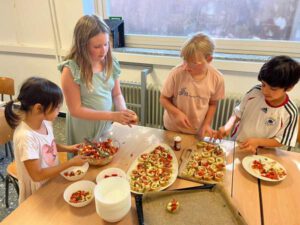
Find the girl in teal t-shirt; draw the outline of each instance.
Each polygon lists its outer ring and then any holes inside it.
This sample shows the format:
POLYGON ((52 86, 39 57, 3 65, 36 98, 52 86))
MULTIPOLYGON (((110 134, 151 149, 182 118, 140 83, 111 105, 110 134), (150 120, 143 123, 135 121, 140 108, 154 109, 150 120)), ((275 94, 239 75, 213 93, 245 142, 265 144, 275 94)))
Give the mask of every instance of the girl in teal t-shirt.
POLYGON ((62 87, 68 109, 67 118, 67 141, 69 144, 82 142, 84 138, 88 138, 92 140, 98 139, 100 136, 109 131, 112 122, 118 122, 124 125, 129 125, 137 123, 137 116, 135 112, 127 109, 120 87, 119 77, 120 73, 120 67, 118 62, 112 56, 109 40, 109 36, 110 30, 103 20, 94 15, 92 16, 87 15, 80 18, 75 27, 72 47, 64 62, 58 65, 58 69, 62 72, 61 81, 62 87))

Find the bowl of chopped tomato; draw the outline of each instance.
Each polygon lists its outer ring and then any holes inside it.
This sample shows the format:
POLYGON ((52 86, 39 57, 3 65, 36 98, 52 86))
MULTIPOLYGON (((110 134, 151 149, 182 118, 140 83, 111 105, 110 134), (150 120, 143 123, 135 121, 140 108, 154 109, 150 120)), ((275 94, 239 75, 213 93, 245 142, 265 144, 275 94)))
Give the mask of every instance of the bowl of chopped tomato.
POLYGON ((103 179, 109 178, 112 177, 120 177, 126 179, 127 179, 127 175, 126 175, 125 171, 122 170, 122 169, 114 167, 110 167, 112 168, 108 168, 103 170, 98 174, 96 178, 96 182, 97 184, 103 179))
POLYGON ((72 206, 77 207, 82 207, 88 205, 94 198, 94 189, 96 185, 92 182, 87 180, 81 180, 83 181, 78 181, 70 185, 65 189, 64 194, 63 196, 65 201, 72 206))
POLYGON ((60 173, 64 178, 70 181, 75 181, 79 180, 84 177, 88 170, 89 166, 90 165, 86 162, 84 165, 80 166, 75 166, 69 167, 69 168, 65 170, 60 173))
POLYGON ((109 163, 113 160, 113 158, 118 151, 120 147, 120 146, 119 142, 110 138, 103 138, 98 141, 89 142, 82 145, 81 149, 79 152, 79 154, 83 155, 88 157, 88 162, 90 165, 101 166, 107 165, 109 163))

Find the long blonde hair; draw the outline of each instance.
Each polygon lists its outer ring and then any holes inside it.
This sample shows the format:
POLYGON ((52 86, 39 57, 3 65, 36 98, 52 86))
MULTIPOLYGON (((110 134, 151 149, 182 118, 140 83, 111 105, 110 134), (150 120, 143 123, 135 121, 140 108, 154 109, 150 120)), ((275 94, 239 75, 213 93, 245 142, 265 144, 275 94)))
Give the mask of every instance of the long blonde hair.
MULTIPOLYGON (((65 60, 70 59, 74 60, 80 68, 80 77, 81 79, 89 90, 93 90, 92 80, 93 72, 89 54, 88 51, 88 46, 89 40, 100 33, 107 33, 110 37, 110 29, 108 25, 101 19, 95 15, 89 16, 91 15, 86 15, 81 17, 77 23, 74 30, 73 37, 73 41, 71 49, 69 53, 65 58, 65 60)), ((112 57, 112 53, 110 45, 109 45, 107 54, 106 54, 104 62, 104 72, 106 72, 106 79, 108 80, 112 73, 113 67, 112 57)))
POLYGON ((207 35, 199 32, 195 34, 186 40, 183 45, 181 49, 181 53, 180 55, 183 59, 187 61, 191 61, 198 58, 201 53, 206 59, 208 56, 212 56, 215 48, 215 45, 212 39, 207 35))

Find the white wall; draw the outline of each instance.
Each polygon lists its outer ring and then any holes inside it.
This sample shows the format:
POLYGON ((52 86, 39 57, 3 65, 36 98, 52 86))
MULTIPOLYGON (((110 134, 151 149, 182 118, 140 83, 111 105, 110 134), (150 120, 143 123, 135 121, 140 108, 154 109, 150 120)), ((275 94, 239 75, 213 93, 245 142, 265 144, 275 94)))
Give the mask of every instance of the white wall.
POLYGON ((41 76, 60 84, 60 74, 56 67, 60 59, 60 53, 62 48, 69 49, 72 39, 72 33, 76 22, 83 14, 82 0, 0 0, 0 76, 7 76, 15 79, 16 92, 18 93, 21 83, 27 78, 34 75, 41 76))
MULTIPOLYGON (((0 76, 6 76, 14 78, 16 82, 16 92, 25 78, 35 75, 42 76, 55 82, 60 85, 60 73, 55 69, 61 58, 71 45, 73 30, 76 22, 83 14, 82 0, 0 0, 0 76)), ((244 93, 257 83, 257 73, 262 63, 226 61, 215 60, 214 65, 224 73, 226 89, 226 93, 244 93)), ((122 62, 149 64, 153 64, 154 69, 148 79, 148 82, 161 87, 170 69, 181 61, 178 57, 169 57, 115 53, 115 56, 122 62)), ((139 81, 141 67, 122 66, 123 72, 120 80, 135 81, 139 81)), ((290 96, 300 101, 300 83, 291 93, 290 96)), ((91 5, 93 1, 88 1, 91 5)), ((65 107, 61 110, 65 112, 65 107)))

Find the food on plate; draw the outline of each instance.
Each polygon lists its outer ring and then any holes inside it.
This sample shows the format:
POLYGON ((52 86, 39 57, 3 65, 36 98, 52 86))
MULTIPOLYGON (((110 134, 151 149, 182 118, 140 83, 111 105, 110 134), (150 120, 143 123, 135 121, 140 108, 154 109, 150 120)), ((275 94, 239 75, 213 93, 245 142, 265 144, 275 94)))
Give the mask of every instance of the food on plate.
POLYGON ((212 164, 216 161, 214 157, 210 157, 207 159, 210 164, 212 164))
POLYGON ((211 152, 216 149, 216 146, 218 146, 213 143, 205 142, 206 141, 201 141, 196 144, 197 149, 202 150, 204 152, 211 152))
POLYGON ((131 190, 142 193, 150 191, 155 191, 163 187, 167 186, 170 182, 172 177, 173 171, 173 157, 171 153, 166 149, 162 146, 158 145, 155 149, 150 152, 141 154, 138 158, 138 162, 134 169, 129 174, 130 178, 130 182, 131 190))
POLYGON ((171 213, 174 213, 178 211, 180 205, 178 201, 175 199, 173 199, 169 202, 168 203, 166 207, 167 211, 171 213))
POLYGON ((274 180, 278 180, 281 178, 282 178, 287 175, 286 172, 276 161, 270 160, 267 157, 266 160, 256 159, 258 160, 253 160, 251 167, 255 170, 259 172, 262 177, 265 177, 274 180))
POLYGON ((222 148, 218 147, 220 148, 215 148, 212 152, 212 156, 215 157, 224 157, 225 155, 224 150, 223 152, 222 148))
POLYGON ((214 175, 214 179, 217 181, 221 181, 223 179, 224 175, 224 173, 220 171, 217 171, 214 175))
POLYGON ((111 162, 114 156, 117 152, 119 149, 119 143, 116 141, 111 140, 113 139, 108 138, 107 140, 98 142, 91 142, 86 139, 86 142, 79 153, 80 154, 88 157, 87 159, 89 164, 92 165, 102 166, 107 164, 111 162))
POLYGON ((211 153, 209 152, 202 152, 202 157, 207 158, 209 158, 211 155, 211 153))
POLYGON ((105 173, 104 178, 115 177, 119 177, 117 176, 121 177, 123 176, 121 176, 116 173, 111 173, 113 174, 106 174, 105 173))
POLYGON ((225 166, 225 154, 223 150, 219 145, 205 142, 201 141, 196 144, 196 148, 191 149, 191 153, 187 160, 184 164, 181 171, 180 176, 183 176, 185 178, 190 179, 201 182, 208 183, 215 183, 219 182, 223 180, 225 171, 224 172, 225 166))
POLYGON ((224 159, 221 157, 216 157, 215 159, 216 163, 221 164, 219 163, 224 163, 224 159))
POLYGON ((63 173, 65 175, 63 176, 70 177, 77 176, 82 174, 85 173, 81 170, 78 170, 74 171, 67 171, 63 173))
POLYGON ((77 191, 73 193, 72 194, 69 201, 72 203, 79 203, 84 202, 92 198, 92 196, 91 191, 77 190, 79 191, 77 191))

